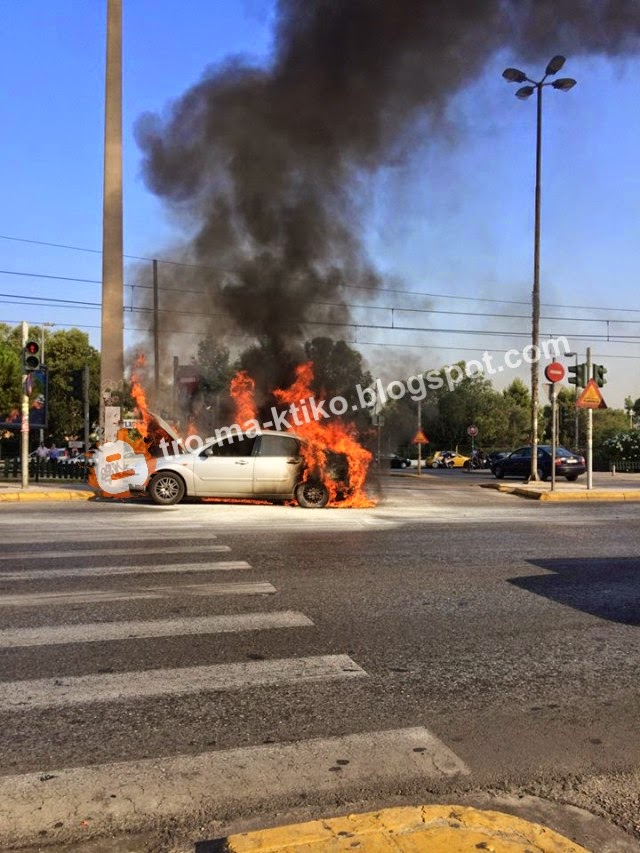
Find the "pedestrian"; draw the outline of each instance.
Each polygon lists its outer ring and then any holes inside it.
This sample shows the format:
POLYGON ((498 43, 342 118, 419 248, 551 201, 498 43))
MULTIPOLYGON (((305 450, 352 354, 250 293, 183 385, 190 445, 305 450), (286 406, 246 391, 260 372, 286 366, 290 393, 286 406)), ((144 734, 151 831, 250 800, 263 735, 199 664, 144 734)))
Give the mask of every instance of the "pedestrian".
POLYGON ((45 461, 49 456, 49 449, 45 446, 44 442, 40 442, 40 444, 36 451, 37 458, 41 461, 45 461))
POLYGON ((49 459, 53 462, 57 462, 58 460, 59 455, 59 451, 54 442, 51 447, 50 451, 49 452, 49 459))

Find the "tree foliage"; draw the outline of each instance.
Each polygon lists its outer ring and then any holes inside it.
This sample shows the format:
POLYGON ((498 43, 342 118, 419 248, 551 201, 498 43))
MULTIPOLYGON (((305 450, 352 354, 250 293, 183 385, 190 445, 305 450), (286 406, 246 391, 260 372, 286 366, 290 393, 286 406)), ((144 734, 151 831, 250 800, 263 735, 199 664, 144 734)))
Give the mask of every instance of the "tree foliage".
MULTIPOLYGON (((97 420, 99 405, 99 384, 100 362, 98 351, 89 344, 88 336, 78 329, 60 330, 53 332, 37 326, 30 326, 29 337, 41 343, 41 353, 44 357, 43 363, 48 371, 48 427, 46 431, 46 440, 53 440, 62 445, 68 438, 82 436, 84 421, 83 402, 72 397, 70 386, 70 371, 84 369, 85 363, 89 365, 90 381, 89 386, 90 420, 97 420)), ((19 405, 21 376, 20 357, 22 346, 21 326, 12 327, 0 323, 0 376, 2 383, 0 394, 0 409, 5 410, 8 405, 19 405)))

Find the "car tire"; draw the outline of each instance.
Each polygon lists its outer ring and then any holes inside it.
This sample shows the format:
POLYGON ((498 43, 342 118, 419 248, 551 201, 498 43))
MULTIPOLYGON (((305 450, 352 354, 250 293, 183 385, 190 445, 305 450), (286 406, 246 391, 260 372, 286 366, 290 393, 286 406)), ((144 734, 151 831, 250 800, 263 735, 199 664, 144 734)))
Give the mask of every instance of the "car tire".
POLYGON ((186 491, 184 482, 180 476, 169 471, 170 472, 160 473, 154 476, 151 481, 148 488, 148 493, 154 503, 164 506, 174 505, 182 500, 186 491))
POLYGON ((296 488, 294 494, 296 500, 301 507, 306 508, 324 508, 327 504, 329 500, 329 492, 324 484, 316 480, 309 480, 299 484, 296 488))
POLYGON ((439 463, 437 462, 432 462, 431 465, 432 468, 435 469, 439 468, 439 463))
POLYGON ((471 465, 470 466, 470 461, 465 461, 463 464, 463 468, 466 469, 470 469, 471 465))
POLYGON ((501 466, 496 466, 493 472, 495 477, 498 479, 503 479, 505 475, 503 470, 501 466))
POLYGON ((577 480, 579 475, 577 474, 571 474, 569 475, 565 475, 567 481, 573 482, 577 480))

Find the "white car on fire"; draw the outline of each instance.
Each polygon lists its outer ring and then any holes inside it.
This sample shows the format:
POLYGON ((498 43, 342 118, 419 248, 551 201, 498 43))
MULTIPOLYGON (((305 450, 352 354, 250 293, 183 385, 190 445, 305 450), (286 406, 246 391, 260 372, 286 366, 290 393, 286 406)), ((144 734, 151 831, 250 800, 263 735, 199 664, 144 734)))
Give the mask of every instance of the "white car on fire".
MULTIPOLYGON (((319 473, 306 470, 302 451, 303 439, 290 433, 265 431, 257 435, 238 433, 209 442, 199 449, 170 456, 161 456, 155 460, 155 469, 146 485, 146 492, 156 504, 167 506, 178 503, 186 497, 203 498, 257 499, 283 503, 295 499, 302 507, 325 507, 329 500, 330 494, 319 473)), ((324 473, 334 480, 340 480, 340 473, 334 459, 331 470, 324 473)))

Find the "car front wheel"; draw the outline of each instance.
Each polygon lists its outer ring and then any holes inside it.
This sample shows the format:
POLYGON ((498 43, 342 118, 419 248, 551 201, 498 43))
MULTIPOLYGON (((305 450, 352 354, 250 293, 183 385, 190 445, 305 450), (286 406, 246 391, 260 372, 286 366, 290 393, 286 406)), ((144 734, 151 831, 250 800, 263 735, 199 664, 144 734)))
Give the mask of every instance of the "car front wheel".
POLYGON ((153 502, 157 504, 166 506, 175 504, 181 501, 185 494, 185 486, 183 480, 176 474, 169 472, 156 475, 152 480, 148 488, 148 492, 153 502))
POLYGON ((494 470, 494 475, 497 479, 501 479, 504 478, 504 471, 502 467, 498 466, 496 466, 494 470))
POLYGON ((306 508, 322 508, 326 506, 329 500, 329 494, 328 490, 321 482, 315 481, 305 481, 296 487, 294 495, 296 500, 301 507, 306 508))

